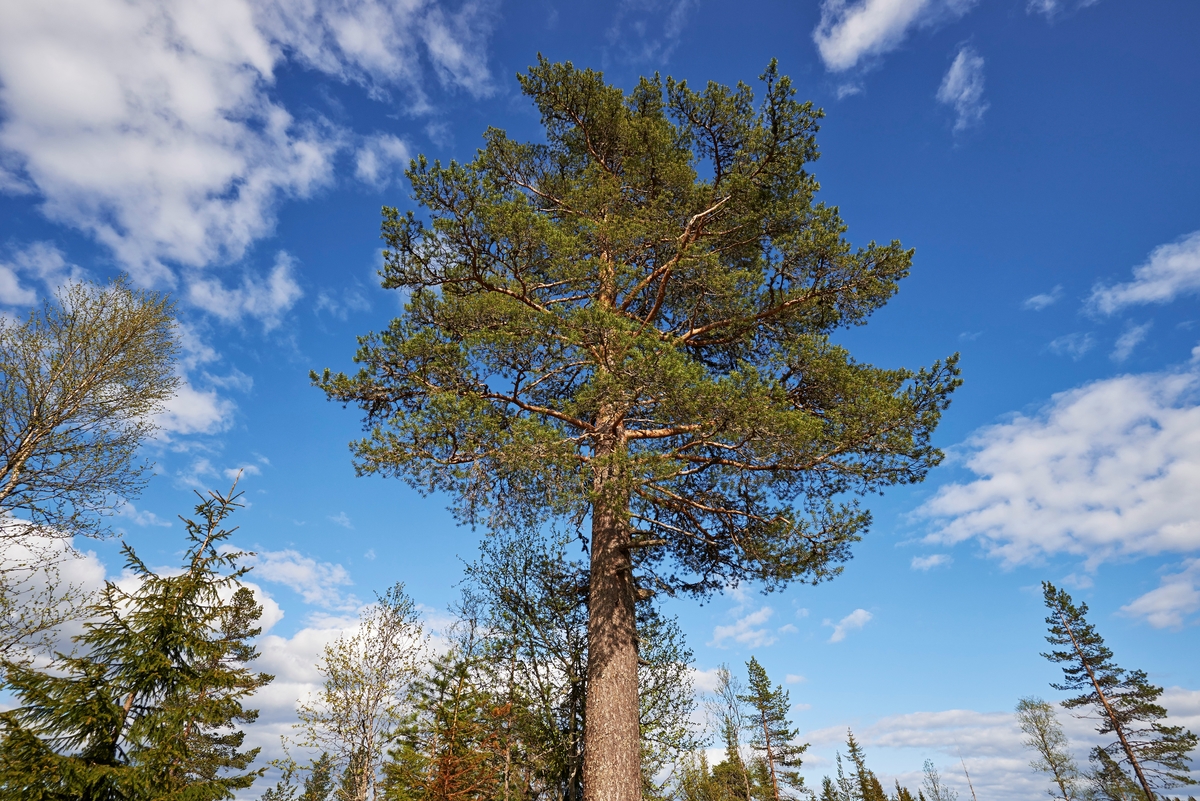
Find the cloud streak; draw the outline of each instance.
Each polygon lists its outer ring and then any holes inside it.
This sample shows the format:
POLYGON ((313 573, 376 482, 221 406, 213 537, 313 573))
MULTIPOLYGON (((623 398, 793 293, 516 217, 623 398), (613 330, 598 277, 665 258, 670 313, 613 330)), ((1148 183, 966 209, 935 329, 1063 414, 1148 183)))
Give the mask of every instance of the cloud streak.
POLYGON ((1175 242, 1159 246, 1151 252, 1146 262, 1134 268, 1132 281, 1108 286, 1097 284, 1087 302, 1087 308, 1103 315, 1109 315, 1129 306, 1168 303, 1181 296, 1200 294, 1200 231, 1196 231, 1175 242))
POLYGON ((822 0, 820 21, 812 36, 826 68, 832 72, 845 72, 896 49, 914 27, 928 27, 945 20, 961 17, 974 6, 974 0, 860 0, 854 3, 843 0, 822 0))
POLYGON ((939 102, 954 107, 956 118, 953 130, 957 133, 980 124, 989 105, 983 98, 984 86, 984 59, 969 45, 960 48, 943 79, 936 96, 939 102))

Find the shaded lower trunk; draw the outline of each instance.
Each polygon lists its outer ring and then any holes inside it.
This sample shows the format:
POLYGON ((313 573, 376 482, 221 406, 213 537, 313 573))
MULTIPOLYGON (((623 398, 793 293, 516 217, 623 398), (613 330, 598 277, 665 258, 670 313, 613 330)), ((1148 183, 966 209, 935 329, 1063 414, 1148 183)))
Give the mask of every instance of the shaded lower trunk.
POLYGON ((642 796, 635 601, 629 545, 628 502, 619 492, 606 492, 618 482, 610 475, 597 476, 597 500, 593 507, 590 564, 587 683, 583 784, 585 801, 639 801, 642 796))

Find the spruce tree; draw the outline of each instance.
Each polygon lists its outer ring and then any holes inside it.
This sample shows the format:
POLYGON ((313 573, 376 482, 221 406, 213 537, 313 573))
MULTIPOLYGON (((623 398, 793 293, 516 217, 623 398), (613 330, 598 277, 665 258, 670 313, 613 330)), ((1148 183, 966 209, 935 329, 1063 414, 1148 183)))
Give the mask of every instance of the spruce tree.
POLYGON ((829 338, 840 328, 862 324, 891 298, 910 269, 912 252, 898 243, 852 248, 837 209, 814 201, 819 185, 805 167, 817 157, 818 109, 796 100, 791 82, 770 63, 757 104, 751 87, 643 79, 627 94, 595 72, 540 60, 519 81, 541 114, 546 141, 524 144, 493 128, 470 163, 414 161, 407 175, 426 219, 385 207, 383 285, 404 292, 407 304, 388 330, 360 338, 357 374, 313 374, 330 400, 361 407, 369 436, 352 446, 359 474, 398 475, 422 490, 445 491, 464 520, 501 528, 541 525, 548 516, 578 526, 589 520, 587 723, 583 786, 587 801, 638 801, 642 790, 638 711, 636 598, 654 592, 707 594, 744 580, 772 587, 831 578, 870 519, 846 494, 919 481, 942 457, 929 438, 958 381, 954 358, 919 372, 860 364, 829 338))
POLYGON ((803 779, 798 772, 802 756, 808 746, 795 742, 799 731, 792 728, 788 716, 790 709, 789 693, 780 685, 773 687, 765 670, 753 656, 747 664, 748 678, 748 692, 739 698, 752 709, 747 726, 751 733, 751 746, 762 759, 768 775, 774 801, 781 801, 785 789, 790 788, 804 793, 803 779))
POLYGON ((126 591, 109 581, 95 604, 89 608, 84 632, 75 638, 80 655, 58 654, 50 671, 11 662, 1 662, 6 681, 17 701, 16 708, 0 716, 0 798, 27 801, 116 801, 178 798, 199 801, 232 798, 235 790, 248 788, 263 770, 248 770, 259 749, 241 750, 245 725, 255 720, 257 712, 243 707, 243 701, 273 678, 245 666, 257 655, 250 641, 261 632, 255 624, 262 612, 249 590, 237 583, 247 570, 236 565, 242 553, 220 549, 235 529, 222 529, 223 520, 237 507, 240 494, 211 493, 196 506, 196 519, 184 519, 189 545, 180 574, 156 575, 127 544, 123 546, 127 569, 137 579, 137 588, 126 591))
POLYGON ((1115 663, 1112 652, 1087 618, 1087 604, 1074 605, 1070 595, 1043 581, 1044 601, 1050 613, 1046 620, 1049 630, 1046 641, 1061 648, 1042 655, 1063 666, 1064 682, 1052 685, 1055 689, 1080 693, 1062 703, 1067 709, 1088 709, 1098 720, 1097 732, 1102 735, 1115 734, 1118 740, 1100 749, 1106 757, 1099 760, 1101 772, 1112 773, 1111 768, 1129 767, 1147 799, 1155 799, 1154 784, 1164 787, 1197 784, 1189 775, 1189 755, 1197 746, 1197 735, 1179 726, 1165 724, 1166 710, 1158 702, 1164 689, 1150 684, 1143 670, 1126 670, 1115 663))

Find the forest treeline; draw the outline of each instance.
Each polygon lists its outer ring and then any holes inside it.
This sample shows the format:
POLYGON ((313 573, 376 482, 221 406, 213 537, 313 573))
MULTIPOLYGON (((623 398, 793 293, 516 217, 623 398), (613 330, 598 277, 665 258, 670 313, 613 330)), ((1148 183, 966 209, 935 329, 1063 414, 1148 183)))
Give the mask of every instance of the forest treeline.
MULTIPOLYGON (((288 756, 275 762, 277 782, 258 796, 263 801, 578 801, 583 795, 587 638, 583 566, 569 551, 567 539, 485 538, 477 559, 468 565, 451 626, 434 636, 422 623, 415 604, 398 583, 364 608, 356 625, 325 648, 318 665, 323 681, 315 696, 299 700, 299 721, 285 743, 288 756)), ((147 567, 128 546, 123 550, 137 586, 108 585, 81 614, 85 625, 71 652, 50 659, 4 659, 4 684, 17 703, 0 717, 0 799, 221 799, 244 795, 270 768, 243 742, 258 714, 248 706, 273 677, 253 670, 261 609, 244 583, 243 554, 229 547, 227 519, 240 505, 237 492, 204 496, 186 523, 188 547, 181 569, 160 575, 147 567)), ((642 798, 681 801, 954 801, 958 796, 928 760, 920 787, 883 786, 851 731, 832 775, 810 788, 799 773, 807 747, 793 722, 791 698, 753 656, 742 672, 721 665, 715 687, 699 701, 692 682, 692 657, 677 623, 646 598, 638 604, 642 798)), ((1077 766, 1053 705, 1035 697, 1021 699, 1016 711, 1037 771, 1048 776, 1050 796, 1068 801, 1139 801, 1165 797, 1160 789, 1193 783, 1187 767, 1197 736, 1166 721, 1160 693, 1142 671, 1121 669, 1086 616, 1087 608, 1047 583, 1045 589, 1052 660, 1064 666, 1063 691, 1083 691, 1061 705, 1091 714, 1114 743, 1093 749, 1087 769, 1077 766)))

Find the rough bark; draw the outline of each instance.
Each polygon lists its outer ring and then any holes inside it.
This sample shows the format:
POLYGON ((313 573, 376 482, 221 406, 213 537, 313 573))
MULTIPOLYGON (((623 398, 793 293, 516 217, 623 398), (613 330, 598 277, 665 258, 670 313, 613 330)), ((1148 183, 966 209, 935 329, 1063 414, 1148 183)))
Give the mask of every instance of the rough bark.
POLYGON ((586 721, 583 775, 584 801, 640 801, 641 780, 635 600, 629 544, 628 500, 615 465, 598 467, 595 480, 597 502, 593 506, 590 563, 586 721))

